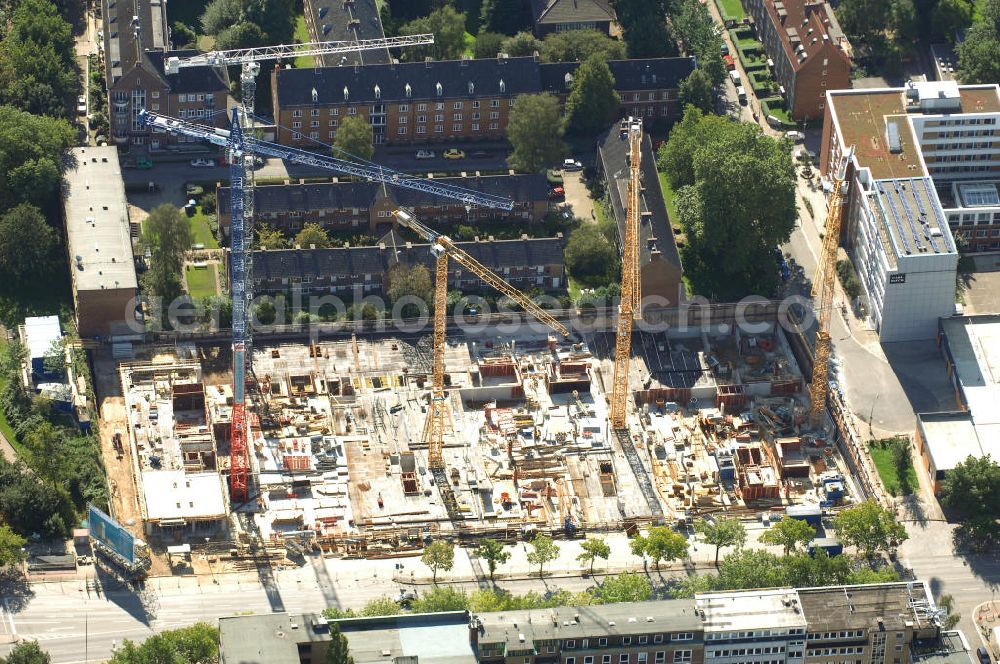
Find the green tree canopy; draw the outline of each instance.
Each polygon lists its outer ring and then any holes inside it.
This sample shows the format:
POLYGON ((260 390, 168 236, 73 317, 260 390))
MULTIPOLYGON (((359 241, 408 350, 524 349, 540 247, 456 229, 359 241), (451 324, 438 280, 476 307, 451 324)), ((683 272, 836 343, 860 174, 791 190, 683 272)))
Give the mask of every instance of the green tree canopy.
POLYGON ((505 35, 495 32, 480 31, 477 35, 473 46, 474 58, 492 58, 497 56, 503 49, 503 43, 506 39, 505 35))
POLYGON ((682 105, 686 107, 690 105, 707 114, 712 113, 715 106, 715 96, 713 84, 705 70, 697 67, 689 76, 682 80, 679 89, 679 98, 682 105))
POLYGON ((665 6, 661 0, 615 0, 611 3, 615 9, 619 22, 622 27, 629 57, 636 58, 669 57, 677 55, 677 50, 667 31, 665 6))
POLYGON ((387 616, 396 615, 401 613, 401 607, 397 601, 387 596, 382 596, 366 603, 360 612, 360 616, 370 617, 387 616))
POLYGON ((188 627, 165 631, 152 635, 140 645, 126 638, 109 661, 109 664, 212 664, 218 661, 218 629, 208 623, 200 622, 188 627))
POLYGON ((559 556, 560 548, 550 537, 542 535, 537 535, 530 543, 531 549, 527 555, 527 560, 530 565, 538 565, 540 578, 544 573, 544 566, 559 556))
POLYGON ((388 273, 388 286, 386 294, 392 304, 404 296, 413 296, 425 302, 429 308, 433 305, 434 286, 430 272, 426 266, 422 264, 409 265, 400 263, 391 267, 388 273))
POLYGON ((78 84, 72 28, 59 14, 55 4, 47 0, 20 0, 13 11, 8 28, 0 44, 0 104, 14 106, 37 115, 46 115, 54 117, 68 117, 78 84))
POLYGON ((22 550, 25 545, 27 540, 13 531, 9 525, 0 525, 0 567, 18 563, 25 559, 25 555, 22 550))
POLYGON ((569 274, 583 285, 597 287, 606 285, 617 280, 620 267, 620 259, 617 251, 595 224, 583 224, 570 233, 564 253, 564 261, 569 274))
POLYGON ((411 607, 413 612, 420 613, 438 612, 462 610, 468 608, 468 597, 464 592, 448 585, 443 586, 434 586, 420 595, 417 599, 413 601, 411 607))
POLYGON ((348 640, 341 632, 337 624, 330 624, 330 630, 331 636, 325 660, 325 664, 354 664, 354 659, 350 654, 348 640))
POLYGON ((706 5, 697 0, 680 0, 680 6, 670 16, 671 31, 684 54, 696 56, 698 68, 706 74, 712 87, 723 82, 726 76, 725 66, 721 58, 721 49, 723 39, 706 5))
POLYGON ((51 661, 49 654, 42 650, 36 641, 22 641, 14 646, 6 658, 0 656, 0 664, 49 664, 51 661))
POLYGON ((942 486, 941 500, 943 504, 966 518, 981 515, 996 518, 1000 517, 1000 464, 990 456, 970 456, 948 472, 942 486))
POLYGON ((615 80, 603 55, 599 53, 594 53, 580 65, 574 76, 571 90, 566 103, 566 120, 567 128, 570 132, 588 135, 606 130, 609 124, 618 116, 621 100, 615 89, 615 80))
POLYGON ((183 290, 181 279, 185 255, 192 245, 192 235, 189 223, 175 206, 168 204, 162 204, 152 210, 143 226, 142 245, 150 254, 150 267, 142 276, 145 290, 163 298, 165 305, 169 305, 170 301, 180 296, 183 290))
POLYGON ((276 229, 265 223, 257 226, 256 231, 257 239, 255 248, 280 249, 287 248, 289 245, 288 241, 282 231, 276 229))
POLYGON ((517 96, 510 112, 507 129, 508 139, 514 148, 508 160, 511 166, 518 170, 530 173, 537 172, 545 167, 559 162, 565 152, 565 145, 562 140, 563 130, 559 100, 554 95, 546 93, 517 96))
POLYGON ((296 235, 294 243, 300 247, 307 248, 314 246, 317 248, 326 248, 330 246, 330 240, 326 230, 318 224, 313 222, 305 223, 300 232, 296 235))
POLYGON ((200 23, 205 34, 212 35, 217 35, 227 28, 237 23, 241 17, 241 0, 210 0, 200 18, 200 23))
POLYGON ((526 3, 521 0, 483 0, 481 6, 480 21, 482 26, 489 30, 506 35, 513 35, 519 31, 530 27, 532 20, 530 3, 526 3))
POLYGON ((0 106, 0 211, 21 203, 30 203, 52 215, 59 211, 60 167, 63 153, 74 141, 74 133, 68 121, 37 116, 10 106, 0 106))
POLYGON ((403 49, 402 58, 408 61, 420 61, 429 56, 437 60, 456 60, 463 54, 465 47, 465 15, 456 11, 451 5, 444 5, 425 16, 408 22, 400 28, 400 34, 407 35, 430 33, 434 34, 434 44, 403 49))
POLYGON ((444 540, 436 540, 426 547, 420 561, 432 570, 433 577, 433 581, 436 585, 436 578, 437 574, 440 570, 449 571, 453 568, 455 551, 454 550, 454 545, 444 540))
POLYGON ((602 62, 625 59, 626 55, 623 43, 595 30, 586 29, 555 32, 546 35, 541 44, 540 54, 545 62, 582 62, 595 55, 599 55, 602 62))
POLYGON ((787 145, 764 134, 759 126, 733 122, 714 116, 705 116, 695 108, 688 106, 683 120, 674 127, 658 161, 677 192, 676 201, 679 219, 689 241, 682 252, 686 271, 696 292, 723 301, 733 301, 748 294, 770 294, 778 287, 778 276, 773 264, 773 248, 789 240, 797 217, 794 170, 787 145))
POLYGON ((359 158, 366 161, 371 159, 374 153, 373 128, 362 116, 348 116, 342 120, 337 130, 333 146, 333 152, 336 157, 359 158))
POLYGON ((652 587, 650 582, 645 576, 632 572, 628 572, 607 578, 593 591, 600 604, 647 601, 652 598, 652 587))
POLYGON ((511 554, 502 543, 494 539, 487 538, 480 541, 479 545, 476 550, 476 555, 486 561, 488 567, 490 579, 493 580, 497 566, 505 563, 510 559, 511 554))
POLYGON ((61 258, 59 250, 59 238, 55 229, 48 225, 38 209, 28 204, 21 204, 0 215, 0 294, 22 302, 26 296, 53 287, 46 277, 52 274, 61 258))
POLYGON ((218 32, 216 36, 215 47, 221 50, 262 47, 268 43, 267 36, 259 26, 251 21, 242 20, 218 32))
POLYGON ((589 574, 593 576, 593 571, 595 560, 599 558, 606 560, 609 558, 611 552, 610 547, 603 538, 588 538, 581 543, 581 553, 577 555, 577 560, 583 564, 589 564, 589 574))
POLYGON ((177 49, 197 49, 197 34, 191 27, 179 21, 175 21, 171 31, 171 37, 177 49))
POLYGON ((807 544, 815 538, 816 534, 815 528, 803 520, 790 517, 786 515, 761 535, 760 541, 766 544, 782 546, 785 555, 789 555, 796 550, 798 546, 807 544))
POLYGON ((513 57, 531 56, 536 51, 541 51, 541 41, 535 38, 531 32, 524 31, 518 33, 504 41, 502 45, 502 51, 513 57))
POLYGON ((987 20, 982 20, 973 25, 967 32, 965 40, 956 47, 958 58, 958 76, 962 82, 967 84, 986 83, 994 83, 1000 79, 1000 33, 987 20))
POLYGON ((971 26, 972 18, 971 4, 966 0, 937 0, 931 12, 927 27, 930 39, 934 41, 943 41, 954 43, 958 32, 971 26))
POLYGON ((630 543, 631 549, 634 555, 643 557, 648 556, 653 562, 657 570, 661 561, 671 562, 682 558, 687 555, 688 544, 684 536, 665 526, 656 526, 650 528, 646 536, 636 536, 630 543))
POLYGON ((699 520, 696 524, 696 529, 702 536, 705 542, 716 547, 715 564, 718 565, 720 548, 725 547, 733 547, 740 548, 745 544, 747 536, 746 528, 737 518, 720 518, 710 522, 704 519, 699 520))
POLYGON ((873 501, 868 501, 839 512, 833 519, 833 526, 840 540, 846 545, 855 546, 866 559, 872 559, 877 551, 892 551, 909 537, 903 525, 897 522, 894 513, 873 501))

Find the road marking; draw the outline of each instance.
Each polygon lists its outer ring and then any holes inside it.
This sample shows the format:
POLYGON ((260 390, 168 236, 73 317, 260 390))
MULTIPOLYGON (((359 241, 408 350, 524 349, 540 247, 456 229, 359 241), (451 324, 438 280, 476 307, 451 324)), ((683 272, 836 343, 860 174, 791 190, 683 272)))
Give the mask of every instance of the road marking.
POLYGON ((11 636, 16 636, 17 632, 13 614, 10 610, 7 602, 6 598, 2 598, 2 612, 6 613, 10 624, 11 636))

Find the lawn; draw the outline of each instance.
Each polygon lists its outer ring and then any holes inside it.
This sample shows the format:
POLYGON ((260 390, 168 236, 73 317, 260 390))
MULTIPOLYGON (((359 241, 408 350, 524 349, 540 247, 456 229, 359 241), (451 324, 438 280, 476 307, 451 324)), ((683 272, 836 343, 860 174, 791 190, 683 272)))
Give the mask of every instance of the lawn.
POLYGON ((741 20, 746 16, 742 5, 741 0, 717 0, 717 1, 721 8, 724 18, 728 18, 737 20, 741 20))
POLYGON ((194 214, 188 218, 191 229, 193 244, 202 244, 207 249, 219 249, 219 244, 210 226, 208 217, 202 210, 201 206, 197 206, 194 214))
MULTIPOLYGON (((295 43, 307 43, 311 41, 303 14, 296 17, 294 36, 295 43)), ((294 66, 297 68, 313 68, 315 65, 313 56, 301 56, 294 59, 294 66)))
POLYGON ((676 229, 680 229, 679 222, 679 218, 676 207, 675 200, 675 195, 665 174, 659 171, 659 179, 665 201, 670 218, 671 225, 676 229))
POLYGON ((903 438, 901 443, 897 443, 895 439, 886 439, 870 442, 869 447, 870 453, 883 483, 891 495, 911 495, 919 485, 917 476, 907 450, 907 460, 903 478, 900 478, 894 459, 893 449, 896 444, 910 445, 907 439, 903 438))
POLYGON ((216 284, 216 263, 211 263, 206 266, 194 266, 190 265, 185 268, 185 273, 189 295, 196 300, 217 295, 216 284))

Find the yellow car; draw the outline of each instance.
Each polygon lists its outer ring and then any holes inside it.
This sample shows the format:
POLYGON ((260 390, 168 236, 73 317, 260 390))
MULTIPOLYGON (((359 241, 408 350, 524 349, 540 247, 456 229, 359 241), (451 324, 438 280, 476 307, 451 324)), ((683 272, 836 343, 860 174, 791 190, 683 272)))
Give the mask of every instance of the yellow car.
POLYGON ((461 159, 465 158, 465 152, 462 150, 454 148, 451 148, 446 150, 442 153, 444 158, 449 159, 461 159))

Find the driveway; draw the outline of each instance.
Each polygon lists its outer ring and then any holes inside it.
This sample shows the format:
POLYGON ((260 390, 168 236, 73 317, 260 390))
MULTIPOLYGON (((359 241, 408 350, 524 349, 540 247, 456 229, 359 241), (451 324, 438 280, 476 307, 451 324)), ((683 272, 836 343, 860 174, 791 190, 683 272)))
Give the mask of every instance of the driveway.
POLYGON ((582 171, 578 172, 567 172, 563 172, 565 194, 565 206, 570 209, 575 216, 586 221, 592 221, 596 223, 596 218, 593 201, 585 184, 582 171))

